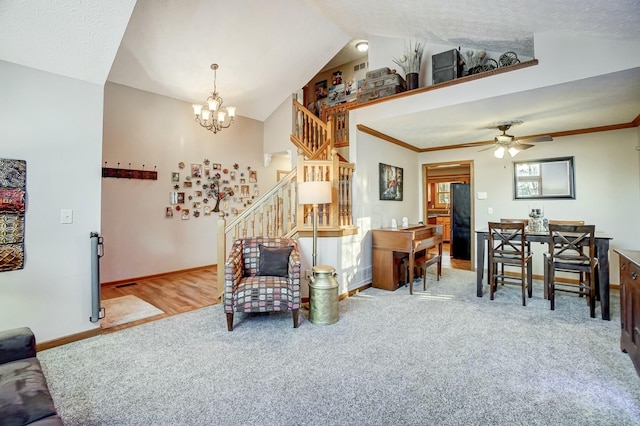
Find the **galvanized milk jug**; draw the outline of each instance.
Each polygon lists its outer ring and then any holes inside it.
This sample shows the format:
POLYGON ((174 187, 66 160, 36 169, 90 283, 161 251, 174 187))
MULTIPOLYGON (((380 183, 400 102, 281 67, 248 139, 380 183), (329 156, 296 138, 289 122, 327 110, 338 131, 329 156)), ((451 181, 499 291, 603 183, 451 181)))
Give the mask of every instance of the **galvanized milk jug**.
POLYGON ((317 265, 312 268, 312 276, 309 283, 310 291, 310 306, 309 319, 311 323, 325 325, 332 324, 338 321, 338 298, 339 284, 335 278, 335 268, 327 265, 317 265))

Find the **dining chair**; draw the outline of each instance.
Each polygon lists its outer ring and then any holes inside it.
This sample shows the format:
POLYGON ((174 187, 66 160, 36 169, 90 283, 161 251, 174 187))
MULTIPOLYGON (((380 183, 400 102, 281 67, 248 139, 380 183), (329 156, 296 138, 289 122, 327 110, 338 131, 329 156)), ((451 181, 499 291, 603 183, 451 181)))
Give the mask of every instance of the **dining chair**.
MULTIPOLYGON (((525 232, 526 232, 528 225, 528 219, 518 219, 506 218, 502 218, 501 217, 500 222, 507 223, 524 223, 525 228, 525 232)), ((526 250, 527 253, 531 253, 531 251, 530 242, 525 240, 525 244, 526 250)), ((501 273, 505 274, 504 273, 504 269, 505 265, 501 263, 501 273)))
POLYGON ((578 294, 587 297, 591 317, 595 319, 595 302, 597 297, 596 278, 596 271, 598 263, 595 247, 595 225, 587 225, 553 224, 549 223, 549 251, 545 256, 545 275, 544 284, 547 290, 551 310, 555 310, 555 292, 559 291, 578 294), (573 273, 578 274, 578 285, 567 282, 556 281, 556 272, 573 273))
POLYGON ((526 307, 526 296, 532 298, 532 254, 527 249, 527 243, 525 239, 525 224, 521 222, 489 222, 488 256, 489 260, 489 272, 488 276, 490 289, 490 299, 494 301, 494 294, 497 289, 497 284, 520 284, 522 293, 522 305, 526 307), (516 266, 520 268, 519 274, 515 275, 506 273, 502 269, 498 270, 498 265, 516 266))

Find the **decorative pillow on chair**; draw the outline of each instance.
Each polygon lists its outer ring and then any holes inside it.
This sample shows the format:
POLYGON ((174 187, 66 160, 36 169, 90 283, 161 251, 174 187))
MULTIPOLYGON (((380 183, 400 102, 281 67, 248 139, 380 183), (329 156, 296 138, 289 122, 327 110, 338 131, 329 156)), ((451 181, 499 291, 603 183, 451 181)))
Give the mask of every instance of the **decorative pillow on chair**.
POLYGON ((273 276, 288 277, 288 268, 289 258, 294 246, 280 247, 273 247, 261 245, 259 246, 260 256, 259 265, 257 273, 258 276, 273 276))

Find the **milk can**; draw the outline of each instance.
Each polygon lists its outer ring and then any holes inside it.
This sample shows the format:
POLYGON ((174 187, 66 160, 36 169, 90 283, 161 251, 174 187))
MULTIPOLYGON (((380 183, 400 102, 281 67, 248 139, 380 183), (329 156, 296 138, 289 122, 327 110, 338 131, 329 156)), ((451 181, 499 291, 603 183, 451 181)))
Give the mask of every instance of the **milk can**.
POLYGON ((338 321, 338 297, 339 285, 335 277, 335 268, 327 265, 317 265, 312 268, 313 275, 309 283, 310 291, 310 304, 309 319, 312 323, 325 325, 332 324, 338 321))

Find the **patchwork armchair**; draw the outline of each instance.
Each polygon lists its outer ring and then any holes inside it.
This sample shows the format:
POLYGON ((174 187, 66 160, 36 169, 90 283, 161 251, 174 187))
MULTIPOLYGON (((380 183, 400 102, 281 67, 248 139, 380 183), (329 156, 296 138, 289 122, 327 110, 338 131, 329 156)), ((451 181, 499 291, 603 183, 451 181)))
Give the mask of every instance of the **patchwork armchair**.
POLYGON ((228 331, 233 331, 233 324, 234 312, 251 313, 281 311, 291 311, 293 318, 293 327, 298 328, 299 309, 301 304, 300 283, 301 265, 297 242, 296 239, 259 237, 249 237, 236 240, 225 263, 224 296, 224 307, 226 315, 228 331))

